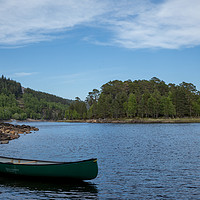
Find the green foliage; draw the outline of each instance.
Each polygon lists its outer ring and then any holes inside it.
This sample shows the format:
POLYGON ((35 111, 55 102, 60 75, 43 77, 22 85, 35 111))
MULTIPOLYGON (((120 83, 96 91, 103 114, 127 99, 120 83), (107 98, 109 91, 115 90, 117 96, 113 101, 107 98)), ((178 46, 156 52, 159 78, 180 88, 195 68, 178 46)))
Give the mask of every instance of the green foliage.
POLYGON ((86 103, 82 101, 81 101, 79 97, 76 97, 76 100, 73 102, 71 104, 69 108, 69 111, 66 111, 65 114, 67 119, 82 119, 86 118, 87 114, 87 112, 86 103))
POLYGON ((138 104, 138 116, 143 118, 144 117, 148 117, 149 110, 148 105, 148 100, 150 97, 150 93, 147 91, 145 91, 144 94, 141 95, 140 100, 138 104))
POLYGON ((25 93, 23 96, 24 106, 24 110, 28 118, 35 119, 44 119, 48 120, 53 119, 53 120, 64 119, 66 113, 65 113, 68 108, 68 105, 66 105, 59 103, 46 101, 45 99, 39 99, 32 94, 28 93, 25 93))
POLYGON ((27 114, 25 113, 20 113, 22 114, 16 113, 12 115, 12 118, 18 120, 23 120, 27 119, 27 114))
POLYGON ((6 107, 2 107, 4 108, 0 107, 0 120, 2 120, 6 119, 6 120, 11 118, 12 114, 11 110, 9 109, 11 108, 6 107))
MULTIPOLYGON (((89 107, 88 112, 88 118, 122 118, 126 117, 130 118, 137 117, 149 117, 153 118, 164 117, 187 117, 200 116, 200 92, 198 92, 193 84, 184 82, 178 85, 172 84, 171 83, 167 85, 165 82, 155 77, 149 80, 137 80, 133 81, 129 80, 123 82, 117 80, 111 81, 103 85, 97 99, 90 104, 88 102, 89 107)), ((89 97, 93 93, 89 93, 89 97)), ((87 98, 90 99, 95 99, 93 98, 87 98)))
POLYGON ((4 120, 12 118, 18 120, 24 120, 28 118, 35 119, 44 119, 53 120, 64 119, 65 115, 65 112, 69 107, 71 100, 64 99, 56 96, 45 93, 39 92, 29 89, 23 89, 24 93, 22 95, 22 89, 21 84, 6 78, 3 75, 0 81, 0 120, 4 120))
POLYGON ((127 115, 127 116, 133 118, 131 117, 135 117, 137 110, 137 103, 135 94, 131 93, 129 96, 127 106, 127 111, 126 109, 127 115))
POLYGON ((89 92, 88 96, 86 97, 86 101, 89 106, 91 106, 96 103, 97 103, 97 102, 99 98, 100 93, 99 90, 95 89, 94 88, 92 92, 89 92))
POLYGON ((8 96, 11 94, 12 94, 17 98, 21 97, 22 93, 22 89, 21 84, 15 81, 8 79, 2 75, 2 77, 0 79, 0 94, 4 94, 8 96))
POLYGON ((24 120, 28 118, 35 119, 58 120, 68 119, 69 120, 83 119, 114 118, 123 118, 125 117, 130 118, 139 117, 143 118, 147 117, 156 118, 163 117, 167 118, 169 117, 173 118, 178 117, 200 117, 200 93, 192 83, 181 82, 183 83, 176 85, 171 83, 167 85, 165 82, 155 77, 149 80, 137 80, 133 81, 129 80, 125 81, 113 80, 101 86, 101 91, 95 89, 91 92, 88 95, 85 102, 81 101, 77 96, 75 101, 64 99, 50 94, 22 88, 20 83, 6 78, 3 75, 0 79, 0 120, 4 120, 13 118, 19 120, 24 120))
POLYGON ((68 105, 69 106, 72 102, 72 100, 66 99, 50 94, 42 92, 31 90, 33 89, 27 88, 23 91, 27 94, 31 94, 34 97, 38 99, 39 101, 42 100, 48 102, 52 102, 64 104, 64 105, 68 105))
POLYGON ((171 99, 172 94, 170 91, 169 94, 166 98, 166 96, 162 96, 161 99, 161 114, 165 117, 174 117, 176 114, 175 106, 173 105, 172 98, 171 99))
POLYGON ((200 117, 200 98, 196 99, 198 100, 192 102, 192 107, 194 116, 199 117, 200 117))

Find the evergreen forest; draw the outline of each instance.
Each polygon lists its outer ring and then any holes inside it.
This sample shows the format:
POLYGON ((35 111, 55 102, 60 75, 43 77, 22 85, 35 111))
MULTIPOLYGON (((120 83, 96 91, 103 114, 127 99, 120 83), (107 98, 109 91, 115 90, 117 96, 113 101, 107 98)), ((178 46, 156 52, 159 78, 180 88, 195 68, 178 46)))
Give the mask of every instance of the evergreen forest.
POLYGON ((129 80, 123 82, 118 80, 111 81, 101 86, 101 92, 95 89, 88 94, 86 101, 89 105, 88 116, 90 118, 104 118, 102 119, 109 118, 113 119, 122 118, 132 118, 136 117, 143 118, 167 118, 200 117, 200 93, 192 83, 181 82, 183 83, 176 85, 171 83, 167 84, 163 81, 155 77, 151 78, 153 79, 147 80, 137 80, 133 81, 129 80))
POLYGON ((36 91, 29 88, 23 88, 20 83, 10 79, 8 79, 2 75, 0 79, 0 120, 14 119, 19 120, 33 119, 42 120, 65 120, 100 119, 121 119, 144 118, 169 118, 200 117, 200 93, 192 83, 183 82, 178 85, 172 83, 168 84, 161 80, 155 77, 149 80, 131 80, 123 81, 117 80, 111 81, 101 86, 101 90, 93 89, 93 91, 89 92, 84 102, 78 97, 73 101, 42 92, 36 91))
POLYGON ((0 120, 16 119, 17 120, 25 120, 28 118, 32 119, 55 120, 63 119, 66 111, 69 107, 72 101, 58 97, 54 95, 49 94, 32 90, 28 88, 26 89, 21 86, 21 84, 15 81, 8 79, 2 75, 0 79, 0 120))

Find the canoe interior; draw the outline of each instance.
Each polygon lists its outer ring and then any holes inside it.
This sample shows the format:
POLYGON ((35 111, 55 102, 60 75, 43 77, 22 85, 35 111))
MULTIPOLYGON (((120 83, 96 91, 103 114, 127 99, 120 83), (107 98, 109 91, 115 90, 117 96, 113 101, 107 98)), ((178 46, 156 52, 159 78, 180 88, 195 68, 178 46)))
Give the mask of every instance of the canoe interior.
POLYGON ((80 163, 85 161, 94 160, 95 162, 96 158, 87 160, 86 160, 74 162, 64 162, 48 161, 34 160, 24 159, 16 158, 0 157, 0 164, 12 164, 27 165, 53 165, 64 164, 77 163, 81 162, 80 163))
POLYGON ((10 158, 4 157, 0 157, 0 163, 11 164, 24 164, 28 165, 26 164, 31 165, 45 165, 58 164, 62 162, 56 162, 46 161, 32 160, 24 159, 10 158))

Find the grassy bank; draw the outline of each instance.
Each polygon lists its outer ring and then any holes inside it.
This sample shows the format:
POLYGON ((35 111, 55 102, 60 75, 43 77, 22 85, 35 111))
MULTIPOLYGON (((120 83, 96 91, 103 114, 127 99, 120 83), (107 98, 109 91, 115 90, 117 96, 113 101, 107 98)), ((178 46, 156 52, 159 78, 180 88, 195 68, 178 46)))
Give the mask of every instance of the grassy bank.
POLYGON ((98 119, 80 120, 61 120, 58 122, 74 122, 91 123, 145 123, 143 124, 148 123, 200 123, 200 118, 160 118, 156 119, 150 118, 140 118, 126 119, 122 118, 124 119, 98 119))

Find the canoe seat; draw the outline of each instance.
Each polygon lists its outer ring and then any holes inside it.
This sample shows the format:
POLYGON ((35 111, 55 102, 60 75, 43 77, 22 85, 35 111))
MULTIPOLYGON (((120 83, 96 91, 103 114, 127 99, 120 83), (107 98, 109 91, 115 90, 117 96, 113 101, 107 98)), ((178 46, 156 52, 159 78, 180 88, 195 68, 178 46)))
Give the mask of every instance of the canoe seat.
POLYGON ((17 163, 18 164, 28 164, 33 163, 37 163, 37 161, 27 161, 29 162, 17 163))
POLYGON ((31 161, 23 162, 20 160, 14 160, 12 159, 8 162, 6 163, 11 164, 26 164, 37 163, 37 161, 31 161))

